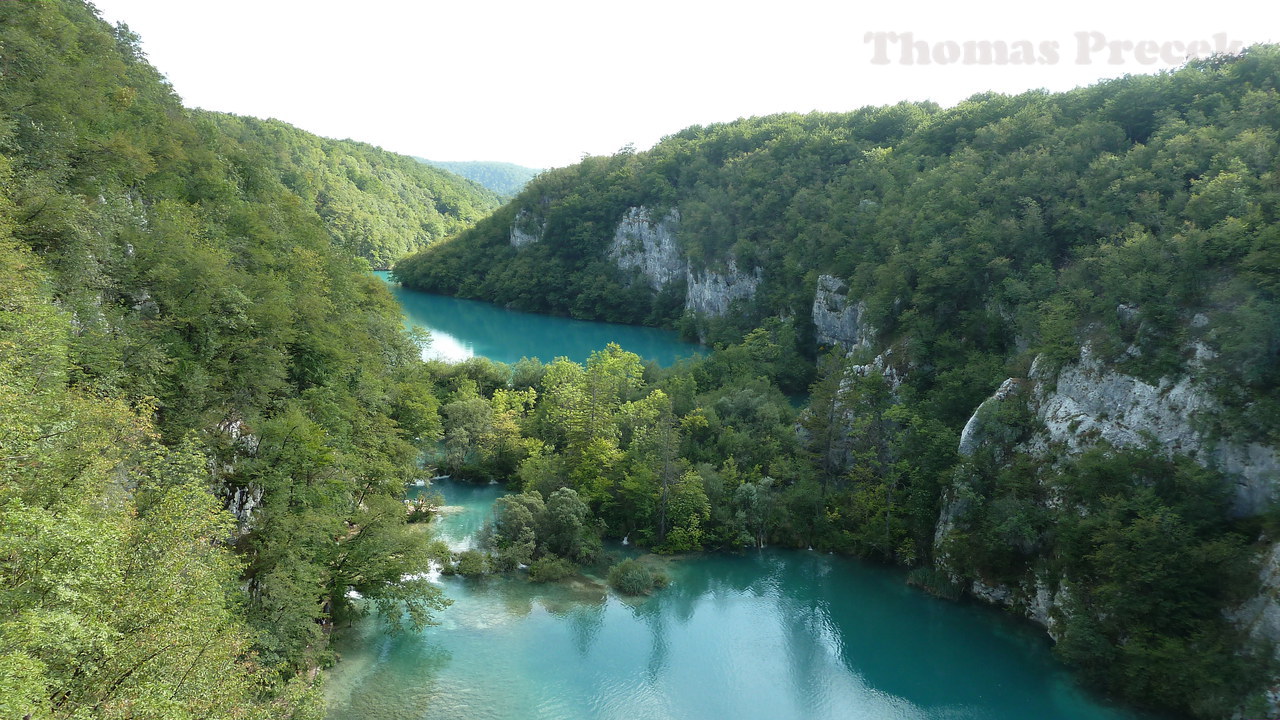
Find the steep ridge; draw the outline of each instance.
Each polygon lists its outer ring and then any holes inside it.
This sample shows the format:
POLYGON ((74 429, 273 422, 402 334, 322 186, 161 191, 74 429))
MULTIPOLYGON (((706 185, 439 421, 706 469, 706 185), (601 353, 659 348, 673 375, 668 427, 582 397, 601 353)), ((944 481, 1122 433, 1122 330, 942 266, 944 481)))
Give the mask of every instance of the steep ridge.
POLYGON ((407 601, 413 623, 426 622, 443 599, 424 579, 426 536, 407 527, 401 494, 418 472, 417 457, 439 434, 436 400, 392 298, 345 243, 354 239, 286 175, 335 162, 352 170, 395 160, 363 147, 325 143, 285 126, 188 111, 142 54, 138 38, 122 25, 111 29, 86 2, 0 2, 0 529, 0 716, 20 718, 317 718, 316 672, 329 659, 328 628, 354 612, 351 590, 388 608, 407 601), (287 164, 278 157, 298 148, 334 153, 287 164), (270 137, 232 137, 224 128, 271 128, 270 137))

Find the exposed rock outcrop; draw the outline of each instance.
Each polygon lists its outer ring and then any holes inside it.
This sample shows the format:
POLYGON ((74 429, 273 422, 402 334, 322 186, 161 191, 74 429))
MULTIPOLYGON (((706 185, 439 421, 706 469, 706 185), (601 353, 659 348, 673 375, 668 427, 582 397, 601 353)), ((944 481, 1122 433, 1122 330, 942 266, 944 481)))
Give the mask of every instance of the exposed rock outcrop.
MULTIPOLYGON (((1259 589, 1256 595, 1228 614, 1229 619, 1237 626, 1247 632, 1253 641, 1262 647, 1271 646, 1278 660, 1280 660, 1280 542, 1275 542, 1264 552, 1259 565, 1259 589)), ((1265 695, 1268 717, 1274 717, 1280 714, 1280 685, 1273 684, 1265 695)))
POLYGON ((740 272, 735 259, 729 258, 724 273, 708 270, 700 274, 690 268, 687 272, 687 282, 686 309, 709 316, 720 316, 727 313, 731 304, 737 300, 749 300, 754 297, 761 279, 761 271, 758 267, 751 274, 740 272))
POLYGON ((516 216, 512 224, 509 235, 509 242, 512 247, 518 248, 541 240, 545 228, 543 223, 538 222, 531 213, 526 210, 521 210, 516 216))
MULTIPOLYGON (((628 209, 616 228, 607 254, 623 270, 637 270, 654 291, 660 291, 681 280, 685 283, 686 292, 685 309, 707 316, 723 316, 735 300, 752 300, 761 280, 761 271, 758 267, 749 273, 741 272, 734 257, 727 258, 723 271, 707 270, 699 272, 690 267, 678 241, 680 218, 679 210, 674 208, 659 217, 653 209, 642 206, 628 209)), ((516 244, 515 235, 517 223, 513 228, 512 245, 516 244)), ((522 244, 531 241, 522 239, 522 244)))
POLYGON ((1240 627, 1246 630, 1257 641, 1276 644, 1278 653, 1280 653, 1280 543, 1273 543, 1261 559, 1259 573, 1260 586, 1258 594, 1244 603, 1230 614, 1231 619, 1240 627))
MULTIPOLYGON (((1223 410, 1197 373, 1211 351, 1193 346, 1189 373, 1153 384, 1106 366, 1086 344, 1078 361, 1054 372, 1038 357, 1025 379, 1010 378, 973 413, 962 432, 958 448, 960 455, 971 455, 988 444, 1006 451, 1011 439, 993 414, 1001 402, 1026 402, 1042 428, 1013 450, 1043 456, 1053 448, 1075 455, 1102 441, 1118 447, 1145 446, 1153 441, 1169 455, 1183 454, 1206 466, 1220 470, 1235 487, 1233 511, 1241 516, 1262 512, 1280 493, 1280 467, 1274 447, 1216 437, 1214 418, 1223 410)), ((1038 575, 1015 586, 971 583, 970 594, 991 603, 1010 606, 1047 628, 1052 636, 1067 590, 1038 575)), ((1262 591, 1233 613, 1232 619, 1259 640, 1280 643, 1280 546, 1274 544, 1262 564, 1262 591)), ((963 491, 947 491, 934 536, 940 564, 947 567, 944 543, 967 508, 963 491)), ((965 481, 957 475, 957 486, 965 481)))
POLYGON ((981 404, 967 422, 962 431, 957 452, 963 456, 970 456, 987 440, 991 430, 991 424, 988 419, 1000 402, 1016 394, 1022 385, 1021 380, 1010 378, 1003 382, 994 394, 981 404))
POLYGON ((897 390, 904 380, 904 373, 900 371, 894 359, 894 348, 888 348, 883 352, 877 355, 868 363, 849 366, 849 376, 855 375, 865 377, 873 372, 880 373, 888 384, 891 390, 897 390))
POLYGON ((1214 436, 1214 417, 1223 409, 1194 373, 1173 379, 1163 378, 1155 385, 1105 366, 1087 345, 1081 350, 1080 361, 1063 368, 1053 379, 1037 360, 1030 373, 1037 416, 1044 424, 1044 432, 1029 449, 1037 452, 1054 443, 1074 454, 1103 440, 1117 447, 1142 446, 1153 440, 1170 455, 1182 454, 1224 473, 1235 485, 1234 512, 1240 516, 1260 513, 1277 495, 1280 483, 1280 461, 1275 448, 1255 443, 1242 443, 1214 436))
POLYGON ((969 456, 991 439, 987 419, 996 403, 1027 386, 1027 401, 1043 429, 1018 450, 1042 456, 1053 446, 1075 455, 1103 441, 1117 447, 1139 447, 1154 442, 1169 455, 1185 455, 1205 466, 1221 471, 1235 486, 1233 511, 1240 517, 1261 512, 1280 495, 1280 460, 1275 447, 1216 437, 1214 419, 1223 409, 1194 372, 1153 384, 1104 365, 1088 345, 1082 348, 1079 360, 1053 374, 1038 357, 1025 380, 1010 378, 972 414, 962 433, 957 452, 969 456))
POLYGON ((621 269, 637 269, 655 291, 659 291, 674 281, 685 279, 687 275, 687 264, 681 253, 677 240, 680 213, 674 208, 660 218, 655 218, 653 211, 645 207, 633 207, 627 211, 616 230, 608 254, 621 269))
POLYGON ((260 504, 263 496, 263 489, 259 487, 241 487, 236 489, 228 504, 228 509, 237 520, 238 532, 242 534, 250 528, 252 522, 254 511, 260 504))
POLYGON ((1061 637, 1059 626, 1061 619, 1058 609, 1064 606, 1068 600, 1069 590, 1065 585, 1060 585, 1055 591, 1049 581, 1040 574, 1036 575, 1016 587, 999 584, 989 585, 979 580, 972 581, 969 586, 969 593, 974 597, 990 604, 1004 606, 1042 626, 1055 641, 1061 637))
POLYGON ((812 316, 815 328, 815 338, 820 345, 842 348, 846 352, 870 347, 875 330, 863 324, 862 319, 865 312, 865 304, 861 302, 851 302, 847 295, 847 288, 840 279, 830 275, 820 275, 818 281, 812 311, 812 316))
MULTIPOLYGON (((215 484, 224 484, 224 478, 235 475, 237 458, 255 454, 260 447, 260 439, 240 419, 232 417, 224 420, 216 426, 217 430, 224 434, 229 443, 228 453, 219 461, 211 457, 208 463, 211 477, 215 484)), ((237 532, 243 534, 251 527, 254 511, 261 503, 263 492, 262 487, 237 487, 233 489, 224 487, 224 491, 232 491, 227 500, 227 509, 237 519, 237 532)))

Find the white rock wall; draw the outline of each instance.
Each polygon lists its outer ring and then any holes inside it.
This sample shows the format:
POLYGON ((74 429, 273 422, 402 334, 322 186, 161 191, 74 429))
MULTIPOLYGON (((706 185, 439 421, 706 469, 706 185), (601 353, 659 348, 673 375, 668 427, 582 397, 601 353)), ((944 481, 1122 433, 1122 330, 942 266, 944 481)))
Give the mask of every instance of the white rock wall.
POLYGON ((516 216, 512 224, 509 235, 509 245, 518 248, 530 244, 538 242, 542 239, 543 227, 527 210, 521 210, 516 216))
POLYGON ((710 316, 720 316, 728 313, 730 304, 736 300, 748 300, 754 297, 761 278, 761 271, 757 268, 750 274, 739 271, 735 259, 729 258, 724 272, 706 271, 700 274, 691 269, 686 270, 687 282, 686 309, 710 316))
POLYGON ((840 279, 830 275, 821 275, 818 279, 812 311, 816 340, 821 345, 841 348, 847 352, 870 347, 874 330, 862 323, 862 317, 865 312, 865 305, 860 302, 851 302, 847 295, 847 290, 840 279))
POLYGON ((1045 434, 1038 445, 1060 444, 1072 452, 1079 452, 1103 439, 1118 447, 1142 446, 1153 438, 1169 455, 1184 454, 1205 466, 1222 471, 1234 485, 1233 511, 1239 516, 1260 513, 1280 492, 1280 459, 1275 448, 1255 443, 1232 442, 1213 438, 1214 417, 1222 408, 1193 373, 1153 384, 1103 366, 1088 346, 1082 348, 1080 361, 1063 369, 1053 384, 1036 362, 1031 371, 1038 418, 1044 422, 1045 434))
POLYGON ((660 291, 670 283, 686 279, 687 266, 677 242, 679 223, 679 213, 677 209, 673 209, 661 217, 655 218, 653 211, 645 207, 633 207, 628 210, 617 227, 608 255, 624 270, 637 269, 655 291, 660 291))

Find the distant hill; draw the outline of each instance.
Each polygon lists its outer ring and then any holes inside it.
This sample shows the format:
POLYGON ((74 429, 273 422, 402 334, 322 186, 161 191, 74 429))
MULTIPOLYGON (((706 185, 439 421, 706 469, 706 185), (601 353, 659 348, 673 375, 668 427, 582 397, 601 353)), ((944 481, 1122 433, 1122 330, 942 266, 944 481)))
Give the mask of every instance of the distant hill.
POLYGON ((192 114, 212 122, 221 132, 237 140, 252 155, 267 165, 288 189, 294 192, 319 214, 336 243, 353 255, 364 257, 376 268, 388 267, 396 260, 469 227, 500 203, 498 194, 449 172, 359 141, 323 138, 278 121, 195 110, 192 114))
POLYGON ((510 198, 519 193, 528 182, 542 172, 542 169, 529 168, 506 162, 474 161, 460 161, 454 162, 429 160, 422 158, 414 158, 425 164, 452 172, 479 184, 506 198, 510 198))

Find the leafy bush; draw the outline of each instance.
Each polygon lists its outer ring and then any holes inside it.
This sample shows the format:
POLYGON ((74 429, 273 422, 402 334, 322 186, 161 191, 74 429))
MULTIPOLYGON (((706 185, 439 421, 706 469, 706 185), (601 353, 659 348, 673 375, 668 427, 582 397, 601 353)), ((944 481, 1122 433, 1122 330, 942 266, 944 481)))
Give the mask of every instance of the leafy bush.
MULTIPOLYGON (((648 593, 658 584, 653 572, 644 564, 633 559, 627 559, 609 569, 608 578, 609 585, 619 592, 626 595, 639 595, 648 593)), ((662 574, 662 586, 666 585, 666 575, 662 574)))
POLYGON ((670 583, 670 576, 663 570, 656 568, 651 568, 650 571, 652 578, 654 589, 662 589, 667 587, 670 583))
POLYGON ((464 551, 459 554, 454 568, 456 573, 465 576, 472 577, 486 574, 490 571, 488 555, 481 551, 472 549, 464 551))
POLYGON ((913 569, 907 576, 907 584, 919 588, 936 597, 952 600, 958 600, 961 594, 961 588, 951 578, 947 573, 931 566, 926 566, 913 569))
POLYGON ((577 571, 577 567, 569 560, 552 556, 547 556, 534 561, 529 567, 529 580, 535 582, 558 582, 574 575, 577 571))

